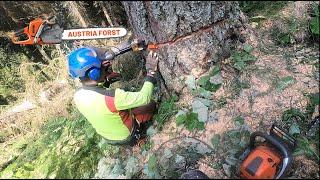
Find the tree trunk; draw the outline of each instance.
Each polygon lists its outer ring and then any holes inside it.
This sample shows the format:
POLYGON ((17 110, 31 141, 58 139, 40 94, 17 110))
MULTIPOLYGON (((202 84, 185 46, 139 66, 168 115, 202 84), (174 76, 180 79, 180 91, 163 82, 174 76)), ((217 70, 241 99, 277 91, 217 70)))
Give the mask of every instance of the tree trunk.
POLYGON ((193 75, 197 78, 208 71, 213 64, 231 55, 230 51, 236 44, 242 24, 241 12, 237 2, 164 2, 148 1, 146 2, 122 2, 129 18, 135 37, 144 39, 149 42, 155 42, 160 44, 159 52, 162 58, 159 64, 159 70, 164 81, 164 87, 167 87, 170 92, 180 93, 184 87, 186 75, 193 75))

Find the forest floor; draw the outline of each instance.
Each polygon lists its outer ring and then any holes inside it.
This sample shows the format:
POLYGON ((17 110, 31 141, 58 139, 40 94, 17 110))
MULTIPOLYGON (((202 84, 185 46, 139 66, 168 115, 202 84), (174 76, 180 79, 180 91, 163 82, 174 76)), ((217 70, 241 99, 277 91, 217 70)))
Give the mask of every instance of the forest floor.
MULTIPOLYGON (((315 116, 319 115, 319 46, 309 34, 308 23, 310 3, 298 2, 292 2, 287 4, 282 4, 272 9, 280 9, 271 15, 267 13, 268 9, 261 10, 255 14, 252 10, 248 20, 247 40, 244 46, 239 46, 232 56, 217 65, 214 81, 218 81, 221 85, 206 96, 200 96, 191 90, 192 82, 186 82, 185 93, 177 99, 172 97, 161 103, 159 111, 147 131, 148 137, 147 142, 141 147, 110 146, 99 136, 85 119, 70 103, 72 94, 70 85, 58 83, 49 86, 56 90, 51 102, 59 102, 51 109, 60 109, 56 106, 68 107, 68 109, 58 112, 54 111, 55 118, 51 118, 37 133, 31 132, 25 132, 23 136, 16 137, 0 144, 4 150, 0 152, 0 178, 177 178, 184 172, 191 169, 199 169, 212 178, 239 178, 239 157, 248 145, 250 133, 257 131, 268 132, 274 122, 278 123, 297 139, 298 144, 294 152, 293 166, 289 170, 286 177, 291 178, 320 178, 319 171, 319 128, 314 136, 305 136, 308 125, 315 116), (191 112, 197 112, 199 117, 194 117, 191 112), (180 122, 182 116, 189 121, 180 122), (200 118, 204 125, 203 129, 199 123, 200 118)), ((18 115, 25 116, 40 112, 35 109, 18 115)), ((48 113, 42 109, 41 113, 48 113)))
MULTIPOLYGON (((307 30, 302 26, 307 16, 307 10, 310 4, 302 2, 296 2, 283 7, 274 17, 261 16, 256 20, 251 22, 249 39, 246 43, 254 48, 250 53, 257 58, 254 63, 249 63, 239 72, 230 67, 230 63, 237 58, 233 56, 221 63, 221 76, 223 80, 222 86, 208 98, 214 102, 208 105, 200 98, 208 108, 209 115, 204 131, 191 132, 185 128, 177 127, 175 117, 164 126, 162 131, 154 135, 151 139, 155 152, 159 151, 159 145, 164 152, 171 148, 175 149, 173 154, 177 156, 177 146, 185 144, 184 137, 193 137, 213 146, 213 152, 199 160, 197 164, 185 169, 199 169, 204 172, 211 178, 222 178, 239 177, 239 157, 248 143, 248 134, 257 131, 268 132, 274 122, 287 129, 289 133, 297 139, 298 145, 294 152, 294 158, 293 165, 289 172, 287 177, 298 178, 319 178, 319 134, 306 138, 303 134, 314 117, 319 116, 319 45, 310 43, 307 37, 307 30), (276 37, 277 33, 290 33, 290 40, 286 42, 280 37, 276 37), (285 118, 293 115, 304 116, 299 120, 285 118), (175 137, 180 137, 172 143, 166 142, 175 137), (167 146, 162 143, 167 143, 167 146)), ((179 101, 179 107, 192 107, 197 97, 191 96, 184 96, 179 101)), ((210 148, 202 151, 196 148, 194 153, 203 154, 210 152, 210 148)), ((164 159, 165 155, 158 158, 164 159)))

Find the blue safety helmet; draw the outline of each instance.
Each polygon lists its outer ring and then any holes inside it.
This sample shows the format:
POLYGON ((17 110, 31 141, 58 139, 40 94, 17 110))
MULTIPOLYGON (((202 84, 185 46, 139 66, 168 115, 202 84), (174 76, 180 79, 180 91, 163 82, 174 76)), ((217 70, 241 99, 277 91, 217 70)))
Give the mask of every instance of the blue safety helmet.
POLYGON ((67 58, 68 60, 69 75, 73 78, 78 78, 82 79, 86 77, 86 76, 90 78, 92 80, 99 80, 101 71, 101 60, 97 57, 97 53, 92 49, 87 47, 84 47, 77 49, 70 53, 67 58))

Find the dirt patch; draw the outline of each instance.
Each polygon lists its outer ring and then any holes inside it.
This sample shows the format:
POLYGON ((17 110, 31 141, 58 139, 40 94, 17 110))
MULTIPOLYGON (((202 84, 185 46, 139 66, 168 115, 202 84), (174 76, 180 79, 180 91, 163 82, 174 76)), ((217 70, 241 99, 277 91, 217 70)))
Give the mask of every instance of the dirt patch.
POLYGON ((292 172, 293 170, 290 171, 295 175, 292 175, 292 178, 311 178, 319 179, 319 164, 311 160, 310 160, 303 156, 299 156, 294 158, 294 162, 293 165, 294 172, 292 172), (304 168, 301 168, 302 167, 304 168))

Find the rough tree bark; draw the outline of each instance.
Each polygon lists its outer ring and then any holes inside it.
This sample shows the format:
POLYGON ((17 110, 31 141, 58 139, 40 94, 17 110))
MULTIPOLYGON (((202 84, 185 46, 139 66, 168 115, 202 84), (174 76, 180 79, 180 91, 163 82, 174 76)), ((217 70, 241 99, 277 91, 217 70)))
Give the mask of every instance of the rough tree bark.
POLYGON ((213 64, 229 56, 231 50, 237 43, 240 29, 243 28, 242 21, 243 21, 240 9, 237 2, 149 2, 126 2, 121 2, 124 6, 135 36, 144 39, 149 42, 153 42, 160 43, 159 53, 161 54, 162 60, 159 64, 159 70, 165 83, 164 85, 170 92, 174 91, 179 94, 183 89, 186 76, 192 74, 197 78, 208 71, 213 64))

